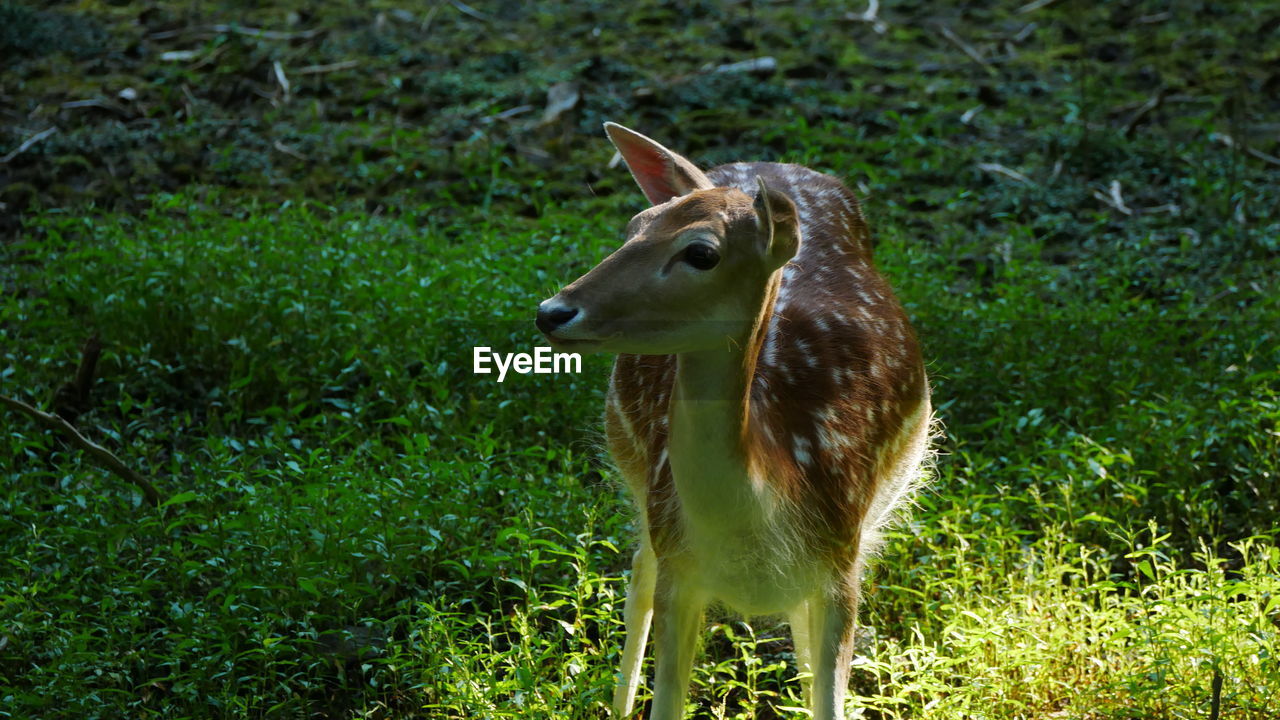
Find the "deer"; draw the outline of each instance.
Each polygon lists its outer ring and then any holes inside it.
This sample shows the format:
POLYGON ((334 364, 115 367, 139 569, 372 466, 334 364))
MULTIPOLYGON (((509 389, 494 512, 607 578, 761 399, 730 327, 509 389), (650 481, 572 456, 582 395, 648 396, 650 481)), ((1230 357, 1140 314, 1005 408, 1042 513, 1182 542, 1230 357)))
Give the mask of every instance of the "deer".
POLYGON ((815 720, 843 719, 863 572, 883 544, 883 532, 923 481, 933 422, 929 383, 918 341, 903 308, 873 262, 871 236, 857 197, 837 178, 799 165, 767 162, 731 163, 707 170, 639 133, 609 121, 603 128, 650 204, 629 221, 623 243, 589 271, 537 306, 536 326, 556 349, 616 354, 605 400, 605 442, 636 508, 640 547, 634 553, 624 609, 625 641, 612 705, 617 718, 633 716, 650 629, 655 656, 650 719, 682 718, 706 606, 714 601, 746 616, 781 615, 789 622, 802 694, 815 720))

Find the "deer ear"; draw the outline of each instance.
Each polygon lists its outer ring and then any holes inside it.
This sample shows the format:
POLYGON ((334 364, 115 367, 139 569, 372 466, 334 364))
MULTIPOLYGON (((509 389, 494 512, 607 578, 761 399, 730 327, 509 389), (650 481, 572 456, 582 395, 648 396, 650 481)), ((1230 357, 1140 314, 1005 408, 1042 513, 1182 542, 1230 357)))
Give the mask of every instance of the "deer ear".
POLYGON ((623 158, 635 179, 650 202, 656 205, 698 189, 710 189, 714 186, 704 173, 689 161, 649 138, 615 123, 605 122, 604 128, 611 141, 623 158))
POLYGON ((760 224, 766 235, 766 255, 774 269, 781 267, 793 258, 798 251, 800 242, 800 235, 797 210, 791 199, 783 193, 770 189, 762 177, 757 176, 758 190, 753 206, 760 224))

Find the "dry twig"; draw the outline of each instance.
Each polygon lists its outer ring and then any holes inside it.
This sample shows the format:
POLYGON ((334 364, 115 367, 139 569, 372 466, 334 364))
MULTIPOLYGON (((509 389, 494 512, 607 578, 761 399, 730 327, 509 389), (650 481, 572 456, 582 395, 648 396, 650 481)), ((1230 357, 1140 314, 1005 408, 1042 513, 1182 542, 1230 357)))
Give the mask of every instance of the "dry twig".
POLYGON ((94 383, 97 364, 103 347, 95 334, 87 340, 82 348, 80 365, 73 380, 60 386, 54 395, 51 409, 53 413, 74 424, 80 415, 91 409, 90 394, 94 383))
POLYGON ((69 438, 72 443, 84 451, 100 465, 139 488, 150 505, 157 506, 161 503, 160 493, 148 480, 126 465, 116 456, 105 448, 87 439, 72 425, 61 417, 41 411, 21 401, 0 395, 0 403, 22 412, 28 415, 47 427, 59 431, 69 438))
POLYGON ((992 74, 998 73, 991 65, 989 61, 985 58, 974 48, 953 32, 950 28, 945 25, 938 25, 939 32, 949 41, 955 45, 971 59, 992 74))
POLYGON ((1119 180, 1113 180, 1110 185, 1108 194, 1094 189, 1093 196, 1124 215, 1134 215, 1133 210, 1126 205, 1121 193, 1121 186, 1119 180))
MULTIPOLYGON (((1245 153, 1264 162, 1275 165, 1280 166, 1280 158, 1276 157, 1252 147, 1245 145, 1242 148, 1245 153)), ((1237 146, 1235 139, 1230 135, 1214 132, 1209 135, 1210 140, 1216 141, 1228 147, 1233 148, 1237 146)))
POLYGON ((1036 11, 1049 5, 1057 0, 1034 0, 1020 7, 1015 11, 1019 14, 1024 14, 1036 11))
POLYGON ((510 108, 491 116, 487 116, 480 118, 479 123, 486 124, 506 120, 536 109, 533 105, 526 104, 510 108))
POLYGON ((450 4, 456 9, 465 14, 481 21, 488 21, 488 16, 460 0, 449 0, 450 4))
POLYGON ((356 60, 346 60, 333 63, 312 65, 305 66, 294 71, 298 75, 320 74, 339 71, 354 68, 360 66, 360 61, 356 60))
POLYGON ((291 93, 291 85, 280 61, 273 61, 273 70, 275 78, 283 93, 284 99, 287 101, 291 93))
POLYGON ((280 40, 309 39, 323 32, 321 29, 316 29, 294 32, 273 31, 236 25, 216 24, 208 28, 215 33, 234 33, 263 39, 280 40))
POLYGON ((1280 159, 1275 156, 1271 155, 1252 147, 1246 147, 1245 150, 1246 154, 1270 164, 1280 166, 1280 159))
POLYGON ((846 13, 845 17, 850 20, 869 23, 877 34, 884 34, 887 29, 887 24, 878 17, 879 0, 869 0, 867 9, 863 12, 859 14, 851 12, 846 13))
POLYGON ((47 137, 57 132, 57 128, 52 126, 30 137, 22 143, 14 150, 0 158, 0 164, 4 164, 9 162, 16 157, 47 137))
POLYGON ((1025 41, 1035 30, 1038 26, 1038 24, 1034 22, 1029 22, 1008 40, 1015 44, 1019 44, 1025 41))
POLYGON ((1035 185, 1035 182, 1025 175, 1004 165, 997 163, 979 163, 977 167, 982 170, 988 172, 1001 175, 1030 186, 1035 185))
POLYGON ((1163 103, 1167 93, 1167 89, 1161 88, 1157 93, 1140 106, 1126 122, 1123 128, 1123 135, 1127 138, 1131 137, 1135 129, 1145 118, 1149 114, 1160 107, 1163 103))
POLYGON ((275 140, 273 143, 273 147, 277 150, 298 160, 306 162, 308 158, 297 150, 284 144, 281 140, 275 140))
POLYGON ((547 104, 540 125, 546 125, 555 121, 565 113, 576 107, 580 99, 580 92, 576 84, 572 82, 563 82, 552 85, 547 92, 547 104))
POLYGON ((720 65, 713 68, 710 72, 719 74, 726 73, 755 72, 773 72, 777 67, 777 63, 776 59, 770 56, 763 56, 742 61, 720 65))

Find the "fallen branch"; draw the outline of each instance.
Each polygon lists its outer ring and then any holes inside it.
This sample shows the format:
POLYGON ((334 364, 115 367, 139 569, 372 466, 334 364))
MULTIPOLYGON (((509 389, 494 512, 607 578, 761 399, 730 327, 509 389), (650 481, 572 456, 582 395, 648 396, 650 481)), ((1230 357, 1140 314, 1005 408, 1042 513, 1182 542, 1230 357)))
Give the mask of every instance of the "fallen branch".
POLYGON ((1109 193, 1105 194, 1095 189, 1092 193, 1094 197, 1121 213, 1130 216, 1134 214, 1133 210, 1126 205, 1121 193, 1121 186, 1118 180, 1113 180, 1110 185, 1109 189, 1109 193))
POLYGON ((976 49, 972 47, 945 25, 939 25, 938 28, 943 37, 955 45, 972 60, 987 70, 990 74, 997 74, 997 71, 991 66, 990 61, 983 57, 976 49))
POLYGON ((309 159, 297 150, 286 145, 281 140, 275 140, 273 143, 273 147, 277 150, 298 160, 305 162, 309 159))
POLYGON ((74 425, 80 415, 91 408, 90 395, 94 381, 97 363, 103 348, 96 334, 89 338, 82 348, 81 359, 74 379, 60 386, 54 395, 51 407, 52 412, 74 425))
POLYGON ((488 21, 489 17, 483 13, 468 5, 460 0, 449 0, 450 4, 456 9, 462 13, 482 21, 488 21))
POLYGON ((167 51, 161 54, 160 59, 166 62, 183 62, 192 60, 199 56, 199 52, 194 50, 178 50, 174 51, 167 51))
POLYGON ((0 164, 7 163, 37 143, 49 136, 57 132, 57 128, 52 126, 30 137, 21 144, 14 150, 0 158, 0 164))
POLYGON ((1246 154, 1262 161, 1273 165, 1280 166, 1280 158, 1271 155, 1252 147, 1246 147, 1245 150, 1246 154))
POLYGON ((107 449, 87 439, 72 425, 62 418, 39 410, 21 401, 0 395, 0 403, 22 412, 28 415, 47 427, 60 431, 70 439, 72 443, 84 451, 99 464, 140 489, 148 503, 154 507, 159 505, 161 501, 160 493, 148 480, 126 465, 117 457, 107 449))
POLYGON ((479 122, 483 124, 487 124, 511 118, 535 109, 534 105, 520 105, 503 111, 491 116, 487 116, 480 118, 479 122))
POLYGON ((754 72, 771 72, 777 69, 777 62, 775 58, 769 56, 765 56, 737 62, 719 65, 713 68, 711 72, 716 74, 729 73, 754 72))
POLYGON ((1158 92, 1139 107, 1124 125, 1122 134, 1126 138, 1130 138, 1136 128, 1145 118, 1149 114, 1160 107, 1163 103, 1168 92, 1162 87, 1158 92))
MULTIPOLYGON (((1250 146, 1243 145, 1242 150, 1249 155, 1264 162, 1275 165, 1280 166, 1280 159, 1250 146)), ((1209 134, 1209 139, 1220 143, 1229 148, 1236 148, 1237 144, 1235 140, 1229 135, 1215 132, 1209 134)))
POLYGON ((1024 174, 998 163, 978 163, 977 167, 981 170, 995 174, 1001 175, 1030 186, 1034 186, 1036 183, 1024 174))
MULTIPOLYGON (((694 72, 670 77, 664 83, 668 85, 677 84, 698 80, 714 74, 737 73, 755 73, 768 74, 777 70, 778 64, 776 58, 769 56, 762 56, 741 61, 718 65, 706 64, 694 72)), ((635 97, 646 97, 652 95, 652 89, 643 86, 635 91, 635 97)))
POLYGON ((304 31, 290 32, 273 31, 236 25, 216 24, 208 28, 215 33, 232 33, 265 39, 280 40, 309 39, 324 31, 320 29, 313 29, 304 31))
POLYGON ((288 101, 291 91, 291 85, 280 61, 273 61, 273 70, 275 78, 283 93, 284 99, 288 101))
POLYGON ((123 107, 113 102, 99 98, 69 101, 60 104, 62 108, 67 109, 90 108, 97 108, 113 112, 123 116, 128 115, 128 111, 123 107))
POLYGON ((1057 1, 1055 0, 1034 0, 1016 9, 1016 13, 1021 14, 1030 13, 1045 7, 1057 1))
POLYGON ((884 34, 887 29, 887 24, 878 17, 879 4, 879 0, 869 0, 868 7, 863 13, 858 14, 851 12, 845 14, 846 18, 854 21, 870 23, 874 31, 878 34, 884 34))
POLYGON ((1055 162, 1050 175, 1045 184, 1048 185, 1052 185, 1060 175, 1064 165, 1062 159, 1057 159, 1055 162))
POLYGON ((539 125, 546 125, 555 121, 565 113, 577 106, 580 99, 580 93, 576 84, 571 82, 561 82, 551 86, 547 92, 547 105, 539 125))
POLYGON ((295 74, 301 75, 320 74, 338 71, 355 68, 360 65, 360 61, 356 60, 347 60, 325 64, 310 65, 294 70, 295 74))
POLYGON ((1025 41, 1034 31, 1038 26, 1038 24, 1034 22, 1029 22, 1008 40, 1015 44, 1019 44, 1025 41))
MULTIPOLYGON (((185 28, 156 32, 148 35, 148 39, 155 40, 164 40, 182 36, 187 33, 198 34, 214 33, 219 34, 231 33, 272 40, 284 40, 309 39, 322 33, 323 29, 314 29, 294 32, 282 31, 275 31, 236 25, 216 24, 194 28, 185 28)), ((175 51, 179 52, 194 52, 192 51, 175 51)))

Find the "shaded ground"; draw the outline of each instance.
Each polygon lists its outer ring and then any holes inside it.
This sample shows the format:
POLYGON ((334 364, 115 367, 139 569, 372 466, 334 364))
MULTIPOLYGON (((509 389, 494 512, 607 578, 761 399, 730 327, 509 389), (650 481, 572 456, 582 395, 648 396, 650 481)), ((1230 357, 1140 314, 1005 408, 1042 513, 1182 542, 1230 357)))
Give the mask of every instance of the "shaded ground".
POLYGON ((1176 203, 1186 212, 1269 217, 1276 203, 1250 191, 1246 178, 1276 164, 1280 76, 1275 38, 1280 15, 1262 4, 1124 2, 1086 10, 1071 2, 1022 13, 978 4, 892 3, 871 23, 843 3, 645 3, 477 4, 440 2, 421 7, 335 2, 279 3, 231 12, 214 6, 159 3, 55 3, 42 9, 8 2, 0 6, 0 56, 6 57, 0 94, 0 150, 9 153, 48 128, 55 132, 0 166, 0 194, 7 233, 33 208, 84 207, 136 210, 156 192, 211 184, 270 199, 361 200, 372 210, 450 198, 458 203, 498 202, 503 212, 539 213, 533 194, 559 202, 613 189, 616 178, 600 184, 604 153, 598 139, 602 119, 622 120, 710 162, 735 158, 771 159, 794 151, 799 127, 825 130, 805 144, 857 154, 877 174, 907 173, 915 196, 899 199, 925 216, 962 185, 1003 180, 968 165, 911 167, 910 147, 870 153, 866 140, 918 125, 924 137, 940 136, 966 160, 974 144, 986 150, 977 160, 1001 162, 1042 183, 1050 176, 1105 190, 1113 178, 1124 181, 1124 200, 1138 208, 1176 203), (1174 181, 1182 142, 1214 155, 1236 147, 1234 165, 1214 198, 1185 199, 1174 181), (562 82, 579 98, 555 118, 546 112, 549 88, 562 82), (1136 158, 1128 145, 1156 132, 1169 151, 1164 158, 1136 158), (776 71, 714 73, 717 66, 760 57, 775 58, 776 71), (485 183, 495 162, 504 167, 502 184, 485 183))

